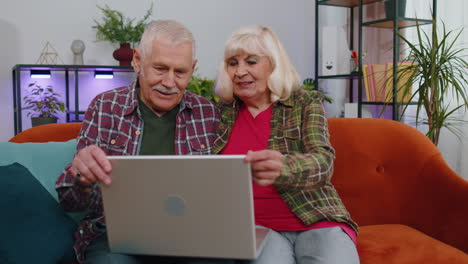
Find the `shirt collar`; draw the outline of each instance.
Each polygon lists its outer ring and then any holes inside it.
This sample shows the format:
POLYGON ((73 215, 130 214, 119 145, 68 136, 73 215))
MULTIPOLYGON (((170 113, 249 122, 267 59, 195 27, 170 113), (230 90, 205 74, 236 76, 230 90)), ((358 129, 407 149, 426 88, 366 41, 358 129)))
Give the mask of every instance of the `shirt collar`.
POLYGON ((294 105, 294 98, 293 100, 292 96, 289 96, 287 99, 278 101, 278 103, 280 103, 284 105, 289 107, 293 107, 294 105))
POLYGON ((133 113, 133 112, 137 110, 139 102, 138 101, 137 89, 138 87, 137 82, 138 84, 138 80, 135 80, 132 84, 128 86, 129 91, 128 96, 129 106, 125 108, 124 115, 128 115, 133 113))

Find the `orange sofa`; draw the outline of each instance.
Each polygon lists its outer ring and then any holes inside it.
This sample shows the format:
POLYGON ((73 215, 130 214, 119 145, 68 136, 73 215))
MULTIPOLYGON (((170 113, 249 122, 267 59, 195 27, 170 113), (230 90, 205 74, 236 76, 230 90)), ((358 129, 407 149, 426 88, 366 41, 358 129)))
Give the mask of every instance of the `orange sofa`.
MULTIPOLYGON (((468 182, 452 171, 446 164, 437 148, 422 134, 414 128, 398 122, 381 119, 345 119, 331 118, 329 124, 332 145, 336 148, 335 172, 332 180, 351 214, 360 226, 357 245, 362 264, 391 263, 405 264, 410 263, 439 263, 456 264, 468 263, 468 198, 468 182)), ((14 142, 34 142, 65 141, 76 137, 81 123, 69 123, 39 126, 22 132, 9 141, 14 142)))

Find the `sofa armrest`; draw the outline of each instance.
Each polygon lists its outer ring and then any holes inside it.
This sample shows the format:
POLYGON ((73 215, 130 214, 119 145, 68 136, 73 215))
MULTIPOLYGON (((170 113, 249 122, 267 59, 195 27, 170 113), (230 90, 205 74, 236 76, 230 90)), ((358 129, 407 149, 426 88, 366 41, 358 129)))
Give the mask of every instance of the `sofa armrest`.
POLYGON ((9 140, 9 142, 19 143, 32 142, 48 142, 50 141, 63 142, 77 137, 81 126, 81 122, 74 123, 66 123, 50 124, 42 125, 30 128, 21 132, 9 140))
POLYGON ((468 229, 466 225, 468 217, 468 182, 451 170, 444 160, 441 154, 437 154, 428 159, 419 176, 414 178, 418 181, 408 185, 413 187, 406 190, 408 203, 405 211, 407 216, 407 224, 429 235, 455 247, 460 249, 468 254, 468 244, 466 240, 468 236, 468 229))

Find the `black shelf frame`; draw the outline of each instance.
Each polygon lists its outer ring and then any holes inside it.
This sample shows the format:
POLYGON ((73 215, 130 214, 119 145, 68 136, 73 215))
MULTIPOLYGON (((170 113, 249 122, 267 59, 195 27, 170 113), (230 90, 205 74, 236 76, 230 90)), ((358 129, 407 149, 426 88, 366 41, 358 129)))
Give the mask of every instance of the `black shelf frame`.
MULTIPOLYGON (((432 20, 401 17, 397 13, 399 2, 395 0, 393 19, 382 19, 363 22, 363 6, 380 2, 380 0, 317 0, 315 8, 315 86, 318 90, 318 79, 329 79, 344 78, 350 80, 349 91, 349 100, 352 104, 354 99, 353 93, 354 89, 353 80, 357 79, 358 83, 358 90, 357 88, 358 97, 357 101, 358 107, 358 117, 362 118, 362 105, 387 105, 392 106, 392 119, 400 121, 399 106, 404 105, 415 105, 418 103, 412 102, 397 102, 397 78, 393 78, 393 95, 392 102, 363 102, 363 76, 362 67, 363 63, 361 54, 363 49, 363 27, 387 28, 393 30, 393 76, 397 76, 397 67, 394 65, 398 65, 400 50, 400 38, 397 33, 401 28, 413 27, 417 25, 425 25, 432 24, 432 20), (330 75, 324 76, 319 74, 319 8, 321 5, 348 8, 350 21, 349 30, 350 34, 349 39, 350 45, 350 49, 354 50, 354 9, 358 8, 358 71, 350 73, 349 75, 330 75)), ((432 0, 432 15, 436 20, 437 16, 437 0, 432 0)))
MULTIPOLYGON (((318 81, 321 79, 346 79, 350 80, 348 89, 349 95, 349 102, 352 103, 354 102, 354 82, 351 80, 357 80, 361 82, 363 74, 361 64, 362 66, 361 56, 359 56, 358 71, 354 71, 349 74, 331 75, 319 75, 319 42, 319 13, 320 15, 319 8, 321 6, 328 6, 339 7, 348 9, 350 25, 349 40, 349 46, 352 51, 354 48, 354 34, 355 30, 354 25, 354 9, 363 4, 370 4, 381 1, 379 0, 317 0, 315 7, 315 65, 314 63, 315 71, 315 86, 318 90, 318 81)), ((361 40, 362 33, 360 28, 359 33, 360 37, 358 38, 361 40)), ((362 47, 359 47, 358 54, 361 54, 362 47)), ((358 87, 362 87, 362 83, 359 83, 358 83, 358 87)), ((359 15, 363 14, 360 10, 359 15)), ((361 43, 362 41, 358 41, 361 43)))
POLYGON ((22 106, 21 83, 21 72, 33 70, 40 70, 61 71, 65 73, 65 105, 68 110, 70 106, 70 82, 69 73, 74 72, 74 106, 75 111, 69 112, 66 115, 66 122, 72 122, 79 120, 79 115, 84 113, 84 111, 79 111, 79 83, 78 72, 93 72, 97 70, 119 72, 133 72, 133 68, 130 66, 117 66, 95 65, 57 65, 35 64, 17 64, 12 68, 13 91, 14 122, 14 134, 16 135, 22 131, 22 106), (70 115, 74 116, 74 120, 71 121, 70 115))
POLYGON ((394 23, 397 23, 397 27, 398 29, 416 26, 419 22, 419 25, 424 25, 433 23, 432 22, 432 21, 427 19, 423 19, 407 18, 405 16, 405 18, 401 18, 395 22, 394 20, 388 19, 383 19, 372 21, 364 22, 363 21, 362 26, 372 27, 387 28, 392 28, 394 27, 394 23))
MULTIPOLYGON (((386 105, 391 104, 388 102, 376 102, 374 101, 370 102, 364 101, 360 103, 363 105, 386 105)), ((401 105, 417 105, 417 102, 396 102, 394 103, 400 106, 401 105)))

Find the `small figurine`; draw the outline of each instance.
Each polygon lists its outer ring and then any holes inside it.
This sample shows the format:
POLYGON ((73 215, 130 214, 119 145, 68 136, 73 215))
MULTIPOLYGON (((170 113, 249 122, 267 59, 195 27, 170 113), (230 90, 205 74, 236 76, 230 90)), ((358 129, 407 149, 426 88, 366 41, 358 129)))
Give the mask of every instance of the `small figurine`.
POLYGON ((73 62, 74 65, 82 65, 84 64, 83 59, 83 53, 85 49, 85 45, 83 41, 81 40, 73 40, 72 44, 71 45, 71 49, 74 55, 73 62))

